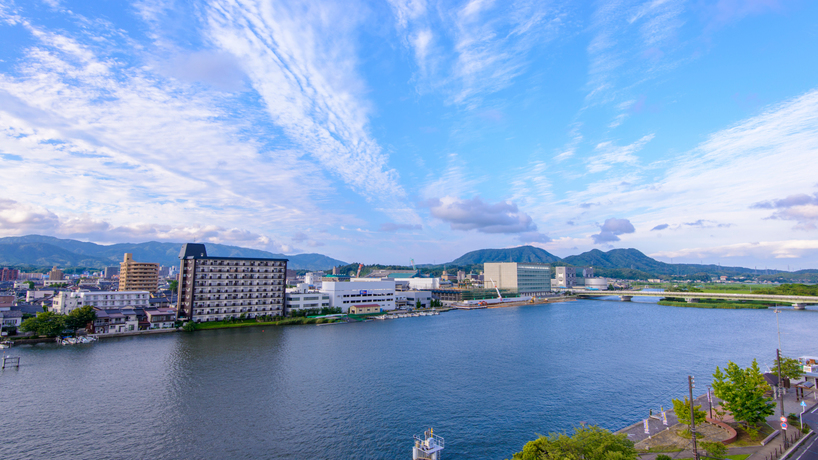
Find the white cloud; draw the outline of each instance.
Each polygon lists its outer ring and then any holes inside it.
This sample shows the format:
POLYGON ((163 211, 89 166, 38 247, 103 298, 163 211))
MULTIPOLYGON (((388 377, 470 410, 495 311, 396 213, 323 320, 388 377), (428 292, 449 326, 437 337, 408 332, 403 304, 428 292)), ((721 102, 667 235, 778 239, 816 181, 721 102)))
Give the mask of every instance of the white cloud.
POLYGON ((619 235, 635 232, 635 228, 628 219, 608 218, 601 227, 599 234, 592 235, 595 244, 600 244, 614 242, 620 240, 619 235))
POLYGON ((232 54, 241 62, 254 87, 262 97, 271 119, 302 149, 314 157, 319 165, 341 178, 349 187, 371 200, 393 202, 405 197, 405 192, 398 182, 398 173, 388 167, 388 157, 368 131, 368 105, 360 95, 365 91, 364 84, 357 74, 353 30, 360 18, 344 3, 257 2, 249 0, 235 2, 217 1, 209 3, 205 10, 209 38, 223 50, 232 54))
POLYGON ((81 239, 102 243, 115 243, 139 241, 194 241, 236 245, 279 252, 288 251, 289 247, 276 242, 268 236, 251 232, 237 228, 228 228, 216 225, 190 225, 174 226, 166 224, 133 222, 126 225, 118 226, 86 214, 69 214, 61 216, 45 208, 11 200, 3 199, 0 203, 0 236, 19 236, 31 234, 45 234, 61 237, 81 239))
POLYGON ((818 240, 784 240, 782 241, 769 241, 741 243, 719 246, 708 247, 688 248, 670 251, 663 251, 650 254, 651 257, 675 258, 695 258, 728 257, 732 258, 747 257, 754 257, 758 259, 765 259, 771 255, 778 259, 790 259, 799 258, 813 254, 818 250, 818 240))
POLYGON ((317 214, 315 203, 332 190, 323 175, 292 150, 270 150, 260 138, 255 125, 259 116, 250 107, 236 117, 223 107, 234 101, 231 95, 208 91, 163 77, 139 63, 132 67, 113 57, 123 45, 121 36, 75 37, 49 32, 21 18, 20 22, 36 41, 23 51, 13 74, 0 74, 0 148, 5 178, 0 187, 5 196, 23 197, 33 207, 46 204, 54 213, 88 214, 106 220, 117 229, 135 220, 166 223, 172 228, 201 226, 202 222, 223 222, 226 228, 237 223, 258 234, 275 222, 278 228, 316 222, 330 223, 340 216, 332 212, 317 214))
POLYGON ((478 196, 467 200, 448 196, 437 199, 431 199, 426 202, 432 216, 449 223, 453 230, 476 230, 483 233, 496 234, 512 234, 534 232, 538 229, 530 216, 519 210, 516 204, 506 201, 493 204, 485 202, 478 196))
POLYGON ((448 9, 441 5, 433 9, 423 0, 390 0, 398 30, 406 47, 411 49, 418 67, 418 87, 421 91, 442 90, 452 103, 474 106, 482 97, 509 87, 528 65, 527 54, 536 47, 540 47, 552 40, 563 27, 566 15, 561 9, 551 4, 532 0, 521 0, 513 2, 499 2, 487 0, 471 0, 448 9))
POLYGON ((600 142, 594 149, 599 154, 589 157, 586 161, 588 172, 593 173, 607 171, 617 164, 637 165, 639 159, 635 154, 654 138, 654 134, 649 134, 628 145, 622 146, 617 146, 611 141, 600 142))

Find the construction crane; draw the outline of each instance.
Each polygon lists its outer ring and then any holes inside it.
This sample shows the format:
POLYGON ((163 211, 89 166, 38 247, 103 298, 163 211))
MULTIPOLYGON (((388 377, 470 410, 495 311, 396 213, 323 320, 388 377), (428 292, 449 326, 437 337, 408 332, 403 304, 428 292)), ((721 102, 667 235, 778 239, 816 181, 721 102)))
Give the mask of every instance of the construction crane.
POLYGON ((359 263, 358 270, 357 268, 356 278, 359 278, 360 276, 361 271, 364 265, 359 263))
POLYGON ((493 285, 496 291, 497 291, 498 297, 501 301, 503 300, 502 296, 498 288, 497 287, 496 283, 494 282, 492 278, 489 278, 493 285))

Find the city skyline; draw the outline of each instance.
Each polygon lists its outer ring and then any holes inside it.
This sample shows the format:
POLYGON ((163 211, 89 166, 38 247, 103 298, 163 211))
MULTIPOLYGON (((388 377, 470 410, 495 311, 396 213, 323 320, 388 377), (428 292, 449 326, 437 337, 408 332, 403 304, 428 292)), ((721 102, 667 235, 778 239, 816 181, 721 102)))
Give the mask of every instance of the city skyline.
POLYGON ((104 243, 158 241, 218 243, 262 249, 277 253, 321 253, 342 260, 370 263, 443 263, 475 249, 535 245, 561 257, 594 249, 635 248, 660 261, 785 269, 813 268, 818 249, 818 183, 811 160, 818 156, 818 65, 814 58, 816 3, 803 1, 719 0, 708 4, 679 0, 596 2, 525 2, 392 0, 384 2, 254 2, 246 0, 181 3, 155 0, 124 2, 37 0, 0 3, 0 164, 5 172, 0 203, 0 237, 39 234, 104 243))

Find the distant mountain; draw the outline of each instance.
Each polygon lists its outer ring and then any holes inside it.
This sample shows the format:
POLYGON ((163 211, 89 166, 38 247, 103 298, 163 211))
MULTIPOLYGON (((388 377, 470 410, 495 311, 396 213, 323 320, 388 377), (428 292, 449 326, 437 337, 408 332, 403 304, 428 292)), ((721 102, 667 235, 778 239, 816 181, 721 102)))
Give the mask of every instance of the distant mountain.
MULTIPOLYGON (((154 262, 166 266, 175 266, 179 264, 178 257, 182 243, 149 242, 143 243, 125 243, 110 245, 102 245, 74 240, 37 235, 0 238, 0 265, 81 266, 97 268, 119 264, 123 259, 124 253, 132 253, 135 260, 142 262, 154 262)), ((262 258, 289 258, 288 268, 295 269, 320 270, 347 263, 319 254, 282 255, 261 250, 207 243, 208 256, 262 258)))
POLYGON ((578 255, 565 257, 562 262, 575 266, 591 266, 596 268, 619 269, 628 269, 637 270, 658 275, 690 275, 700 273, 732 275, 750 273, 755 271, 751 269, 740 267, 725 267, 713 264, 709 265, 691 264, 670 264, 658 261, 647 256, 638 250, 632 249, 615 249, 605 252, 595 249, 578 255))
POLYGON ((531 246, 521 246, 519 247, 504 249, 484 249, 469 252, 451 262, 450 265, 466 265, 479 264, 489 262, 522 262, 545 263, 554 263, 560 261, 560 258, 551 254, 544 250, 531 246))
POLYGON ((607 252, 596 249, 562 259, 536 247, 527 246, 505 249, 487 249, 472 251, 452 261, 448 265, 468 266, 490 262, 530 262, 566 265, 578 267, 594 267, 598 276, 622 278, 645 278, 650 276, 667 275, 687 276, 694 275, 736 275, 757 273, 753 269, 738 267, 727 267, 716 265, 684 264, 670 264, 658 261, 635 249, 613 249, 607 252))

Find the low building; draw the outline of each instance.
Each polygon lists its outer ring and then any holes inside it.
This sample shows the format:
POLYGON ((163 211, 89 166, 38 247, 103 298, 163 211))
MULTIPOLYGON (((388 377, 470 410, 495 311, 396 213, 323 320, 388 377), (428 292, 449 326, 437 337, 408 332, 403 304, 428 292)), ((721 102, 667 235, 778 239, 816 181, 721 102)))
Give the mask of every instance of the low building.
POLYGON ((296 288, 287 289, 285 294, 286 312, 294 311, 318 309, 330 307, 330 296, 326 293, 310 289, 308 284, 304 283, 300 283, 296 288))
POLYGON ((39 299, 47 298, 55 295, 56 291, 52 290, 28 290, 26 293, 26 299, 25 301, 30 303, 38 300, 39 299))
POLYGON ((16 299, 14 295, 0 295, 0 308, 5 308, 10 307, 14 305, 16 299))
POLYGON ((364 304, 362 305, 355 305, 351 306, 348 310, 349 314, 357 315, 366 314, 380 313, 382 310, 380 305, 376 304, 364 304))
POLYGON ((150 308, 145 310, 145 314, 151 330, 156 329, 166 329, 175 327, 176 317, 176 310, 171 308, 150 308))
POLYGON ((73 310, 77 308, 89 305, 96 308, 105 309, 111 309, 131 307, 141 308, 145 308, 149 306, 150 294, 146 291, 83 291, 71 292, 63 291, 54 296, 51 307, 51 312, 62 314, 68 314, 73 310))
POLYGON ((5 331, 10 328, 18 328, 22 323, 23 311, 15 310, 10 307, 0 307, 0 326, 2 326, 2 330, 5 331))
POLYGON ((359 281, 340 282, 323 281, 321 290, 320 291, 330 296, 330 307, 340 307, 344 313, 348 312, 350 307, 354 305, 374 304, 376 303, 384 310, 395 310, 395 280, 387 280, 359 281))
POLYGON ((398 309, 421 308, 430 308, 432 299, 433 299, 431 291, 403 291, 396 294, 396 306, 398 309))

